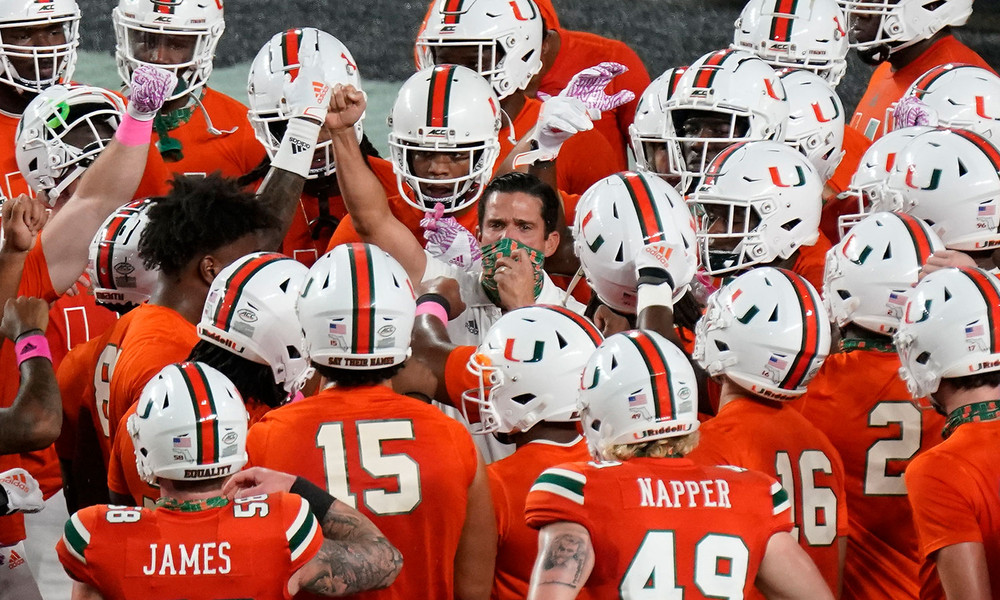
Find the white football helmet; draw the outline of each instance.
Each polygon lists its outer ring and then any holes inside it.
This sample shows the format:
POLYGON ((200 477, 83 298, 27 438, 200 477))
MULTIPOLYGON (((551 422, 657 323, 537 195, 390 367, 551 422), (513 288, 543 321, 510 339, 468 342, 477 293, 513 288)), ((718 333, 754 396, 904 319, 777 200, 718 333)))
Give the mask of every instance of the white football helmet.
POLYGON ((542 18, 533 0, 435 0, 431 14, 416 41, 418 68, 422 70, 447 62, 436 55, 439 49, 451 47, 468 47, 477 49, 477 57, 464 67, 478 66, 475 70, 490 83, 500 100, 526 88, 531 79, 542 68, 541 55, 543 31, 542 18))
POLYGON ((136 412, 127 420, 127 430, 133 440, 139 476, 148 483, 155 484, 157 478, 176 480, 201 480, 221 478, 237 473, 247 463, 246 442, 249 417, 237 388, 230 380, 209 365, 196 362, 185 362, 166 366, 145 387, 137 403, 136 412))
POLYGON ((138 305, 148 300, 157 283, 158 271, 147 269, 139 255, 138 246, 143 232, 149 221, 147 212, 152 202, 146 199, 134 201, 121 207, 106 219, 90 244, 87 271, 96 300, 101 304, 120 306, 138 305))
POLYGON ((846 57, 848 50, 847 19, 835 0, 811 0, 806 2, 765 0, 750 0, 744 7, 734 26, 734 41, 731 48, 752 52, 770 64, 776 69, 787 68, 808 70, 823 78, 833 87, 839 83, 846 71, 846 57))
POLYGON ((466 368, 478 378, 479 386, 463 393, 463 413, 471 424, 473 433, 514 433, 527 431, 540 421, 568 422, 579 420, 576 401, 571 391, 578 386, 584 366, 603 338, 599 330, 587 319, 559 306, 533 305, 505 313, 487 332, 476 353, 470 359, 466 368), (473 417, 473 406, 478 410, 478 422, 473 417))
POLYGON ((965 268, 949 268, 933 272, 925 277, 909 292, 903 318, 894 339, 901 362, 900 375, 914 398, 926 397, 937 391, 942 378, 955 378, 1000 370, 1000 351, 998 329, 1000 325, 1000 284, 996 277, 979 269, 965 268))
POLYGON ((653 174, 621 172, 602 179, 589 188, 578 202, 573 230, 575 253, 579 258, 588 282, 603 302, 617 311, 632 314, 636 313, 637 295, 635 256, 647 243, 665 241, 684 249, 684 256, 670 257, 668 270, 674 282, 674 297, 678 298, 686 292, 698 266, 694 219, 685 202, 674 188, 653 174))
POLYGON ((309 270, 297 307, 298 316, 306 335, 312 361, 317 364, 339 368, 365 370, 394 366, 406 360, 411 355, 410 342, 416 307, 413 289, 405 270, 389 255, 376 246, 365 244, 342 244, 319 258, 309 270))
POLYGON ((660 170, 656 168, 655 154, 658 149, 666 150, 667 117, 664 104, 670 99, 687 67, 681 66, 669 69, 652 81, 639 98, 633 123, 628 127, 638 171, 654 174, 662 178, 677 178, 667 170, 660 170))
POLYGON ((247 255, 233 262, 218 274, 211 285, 198 326, 199 337, 256 363, 271 366, 275 383, 281 384, 290 396, 300 390, 312 374, 305 335, 294 311, 309 268, 299 262, 277 253, 259 252, 247 255))
POLYGON ((180 98, 202 88, 211 76, 216 48, 225 28, 222 0, 119 0, 118 6, 111 12, 116 38, 116 57, 119 75, 127 86, 135 69, 144 64, 171 70, 178 76, 178 85, 168 100, 180 98), (191 45, 190 53, 180 58, 160 55, 164 50, 162 37, 183 40, 182 45, 191 45))
POLYGON ((469 68, 452 65, 440 65, 421 70, 410 77, 400 89, 388 121, 390 126, 389 148, 401 198, 422 211, 432 211, 439 202, 447 213, 458 211, 478 200, 492 176, 494 165, 500 154, 499 135, 501 124, 499 103, 491 87, 469 68), (418 153, 430 155, 442 153, 461 155, 468 163, 468 172, 458 177, 437 179, 429 175, 422 176, 414 170, 414 155, 418 153), (411 199, 410 190, 417 201, 411 199))
POLYGON ((698 384, 691 363, 679 348, 655 331, 637 330, 615 334, 607 338, 592 355, 584 368, 579 395, 579 410, 585 436, 592 455, 598 460, 612 459, 607 452, 613 445, 634 444, 690 434, 698 429, 698 384))
POLYGON ((819 295, 808 281, 791 271, 769 267, 759 267, 746 272, 725 285, 710 297, 705 313, 696 326, 695 347, 692 356, 711 376, 724 375, 743 388, 757 395, 774 400, 790 400, 803 394, 809 382, 819 370, 830 351, 831 339, 830 322, 819 295))
POLYGON ((837 93, 825 80, 811 72, 799 69, 783 71, 780 76, 788 98, 789 112, 788 125, 784 142, 803 153, 816 168, 822 181, 826 182, 833 176, 845 153, 843 147, 845 120, 845 110, 837 93))
POLYGON ((79 38, 80 12, 76 0, 4 0, 0 5, 0 82, 12 86, 20 92, 37 93, 52 85, 70 82, 75 68, 79 38), (65 39, 64 43, 42 46, 37 46, 24 39, 13 39, 10 29, 46 27, 50 25, 61 26, 65 39))
MULTIPOLYGON (((319 55, 325 81, 331 88, 337 84, 349 84, 360 90, 361 86, 360 76, 354 59, 347 47, 332 35, 314 28, 298 28, 276 34, 262 47, 252 62, 248 82, 249 111, 248 117, 256 135, 272 161, 279 150, 284 133, 291 115, 284 93, 286 80, 297 76, 300 65, 299 48, 312 47, 319 55)), ((332 139, 317 143, 316 151, 323 151, 324 159, 322 166, 310 167, 308 179, 314 179, 331 175, 336 171, 332 148, 332 139)), ((360 119, 355 126, 359 143, 364 134, 360 119)))
POLYGON ((873 203, 873 209, 903 211, 926 221, 940 237, 948 249, 972 251, 1000 248, 1000 152, 984 138, 968 130, 937 129, 928 131, 911 139, 901 151, 885 183, 881 201, 873 203))
POLYGON ((973 10, 973 0, 837 0, 848 16, 848 20, 852 25, 857 18, 877 18, 879 22, 875 34, 871 40, 851 40, 849 46, 860 50, 870 50, 882 45, 886 45, 890 54, 932 36, 944 27, 951 26, 961 26, 966 23, 973 10))
POLYGON ((697 234, 701 261, 709 275, 720 275, 739 271, 750 266, 787 258, 801 246, 816 244, 821 213, 823 184, 811 163, 800 153, 781 143, 768 141, 737 143, 726 149, 711 162, 701 184, 689 200, 699 220, 697 234))
POLYGON ((900 151, 916 136, 933 129, 925 126, 915 126, 889 132, 872 143, 862 156, 848 188, 840 197, 854 198, 858 206, 858 213, 840 215, 838 225, 842 240, 846 235, 848 230, 872 212, 895 210, 883 199, 885 193, 885 182, 896 163, 900 151))
POLYGON ((959 64, 947 64, 935 67, 925 73, 909 87, 904 97, 915 97, 931 110, 938 126, 959 129, 968 129, 984 137, 995 145, 1000 145, 1000 77, 981 67, 959 64))
POLYGON ((888 336, 898 328, 909 289, 917 282, 920 270, 932 253, 944 249, 944 244, 926 223, 910 215, 902 213, 881 212, 870 215, 853 227, 841 241, 827 252, 823 289, 823 300, 833 321, 840 327, 853 323, 868 330, 888 336))
POLYGON ((30 102, 22 114, 16 131, 15 152, 18 168, 35 193, 53 207, 64 190, 80 177, 109 143, 120 122, 125 106, 118 96, 104 89, 90 86, 73 86, 53 85, 40 93, 30 102))
POLYGON ((704 55, 688 68, 682 76, 673 95, 664 103, 667 116, 667 138, 671 172, 682 179, 682 191, 695 178, 701 178, 713 156, 725 146, 738 141, 751 140, 784 140, 789 110, 784 90, 778 74, 764 61, 747 52, 734 50, 721 50, 704 55), (723 121, 707 135, 701 128, 692 128, 687 119, 700 113, 712 113, 723 121))

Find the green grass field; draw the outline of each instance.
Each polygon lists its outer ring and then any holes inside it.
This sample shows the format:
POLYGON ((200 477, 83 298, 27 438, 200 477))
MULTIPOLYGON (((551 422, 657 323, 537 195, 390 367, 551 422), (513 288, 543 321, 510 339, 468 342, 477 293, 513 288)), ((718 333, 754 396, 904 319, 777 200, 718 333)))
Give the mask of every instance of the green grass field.
MULTIPOLYGON (((369 104, 364 122, 365 133, 384 157, 388 155, 387 135, 389 131, 386 120, 402 82, 386 82, 365 80, 362 85, 368 96, 369 104)), ((81 51, 77 63, 74 79, 79 82, 118 90, 121 86, 113 55, 81 51)), ((246 82, 249 71, 249 62, 215 70, 209 83, 211 87, 247 104, 246 82)))

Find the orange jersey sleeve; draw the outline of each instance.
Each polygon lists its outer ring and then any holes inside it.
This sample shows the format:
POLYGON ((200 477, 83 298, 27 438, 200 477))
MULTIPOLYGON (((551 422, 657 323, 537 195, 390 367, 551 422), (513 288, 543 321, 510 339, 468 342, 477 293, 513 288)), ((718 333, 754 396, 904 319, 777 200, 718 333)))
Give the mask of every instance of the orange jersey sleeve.
POLYGON ((790 270, 802 276, 818 291, 823 290, 823 279, 825 271, 825 260, 827 251, 833 246, 830 241, 821 231, 816 243, 809 246, 800 246, 797 251, 796 259, 790 270))
POLYGON ((87 402, 85 391, 93 378, 93 364, 94 356, 100 349, 99 342, 102 341, 96 338, 78 346, 68 353, 56 371, 56 375, 62 401, 63 413, 63 426, 59 437, 56 442, 56 449, 60 459, 73 460, 76 444, 76 433, 83 403, 87 402))
POLYGON ((476 376, 467 369, 468 362, 478 349, 474 346, 457 346, 447 357, 444 375, 448 396, 448 400, 451 405, 457 408, 462 407, 462 394, 467 390, 478 388, 479 382, 476 376))
MULTIPOLYGON (((699 466, 686 459, 659 459, 639 458, 620 463, 567 463, 545 470, 532 485, 525 502, 525 520, 535 530, 556 522, 577 522, 588 529, 597 561, 583 589, 593 598, 618 598, 623 589, 664 597, 683 587, 685 598, 739 597, 751 590, 769 538, 790 528, 788 496, 778 483, 761 473, 699 466), (720 563, 727 565, 723 579, 717 579, 720 563)), ((566 557, 573 548, 564 548, 559 559, 569 568, 576 568, 576 556, 566 557)))
POLYGON ((358 596, 365 598, 449 598, 453 596, 455 554, 464 524, 468 490, 477 470, 477 454, 471 438, 463 426, 428 404, 398 395, 383 386, 344 389, 330 388, 317 395, 272 410, 249 430, 247 448, 251 463, 305 477, 368 516, 405 557, 407 566, 389 589, 358 596))
POLYGON ((875 70, 850 122, 850 126, 872 141, 876 140, 886 132, 886 114, 891 105, 900 99, 910 85, 924 73, 935 66, 951 63, 962 63, 977 66, 994 71, 976 52, 963 44, 952 35, 946 35, 936 42, 910 63, 895 72, 889 62, 881 63, 875 70))
POLYGON ((730 401, 721 408, 716 417, 702 423, 700 442, 688 456, 698 464, 711 465, 727 464, 760 471, 778 479, 789 494, 795 526, 793 535, 818 567, 831 589, 836 589, 839 569, 837 538, 848 535, 847 505, 844 468, 839 454, 824 434, 790 406, 766 404, 745 398, 730 401))

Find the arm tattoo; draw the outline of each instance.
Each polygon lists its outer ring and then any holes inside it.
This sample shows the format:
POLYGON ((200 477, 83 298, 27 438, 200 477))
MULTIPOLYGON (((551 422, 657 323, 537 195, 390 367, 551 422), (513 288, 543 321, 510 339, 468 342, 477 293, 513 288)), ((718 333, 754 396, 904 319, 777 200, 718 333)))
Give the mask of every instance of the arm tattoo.
POLYGON ((582 585, 581 579, 584 567, 589 557, 590 549, 584 538, 578 535, 566 533, 556 537, 551 544, 548 552, 543 559, 543 575, 542 584, 553 584, 564 585, 576 588, 582 585))

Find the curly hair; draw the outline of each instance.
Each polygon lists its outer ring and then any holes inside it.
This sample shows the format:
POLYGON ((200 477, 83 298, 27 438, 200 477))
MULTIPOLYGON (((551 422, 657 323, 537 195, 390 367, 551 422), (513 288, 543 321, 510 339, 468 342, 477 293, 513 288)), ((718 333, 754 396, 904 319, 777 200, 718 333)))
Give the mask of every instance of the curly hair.
POLYGON ((244 399, 253 399, 266 405, 272 409, 284 404, 288 396, 283 387, 275 382, 272 369, 269 365, 259 364, 205 340, 200 340, 193 348, 187 359, 208 364, 222 373, 235 385, 244 399))
POLYGON ((147 269, 157 269, 170 276, 177 276, 193 259, 228 245, 249 234, 275 226, 273 216, 256 199, 254 195, 239 188, 235 181, 214 173, 205 177, 194 177, 175 175, 171 183, 172 189, 165 197, 155 198, 148 211, 149 222, 143 233, 138 246, 140 258, 147 269))

